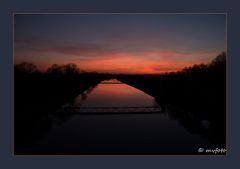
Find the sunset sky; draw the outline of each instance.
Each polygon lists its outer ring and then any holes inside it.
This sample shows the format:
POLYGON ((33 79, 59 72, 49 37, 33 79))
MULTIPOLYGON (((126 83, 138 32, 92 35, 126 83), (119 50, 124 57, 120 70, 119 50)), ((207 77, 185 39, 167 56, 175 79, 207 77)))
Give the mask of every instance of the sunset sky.
POLYGON ((201 63, 208 63, 221 52, 226 50, 226 18, 225 14, 16 14, 14 18, 14 59, 15 65, 24 61, 33 63, 41 70, 45 70, 53 64, 62 64, 73 63, 77 64, 80 69, 87 71, 91 71, 115 73, 160 73, 180 70, 185 67, 201 63))

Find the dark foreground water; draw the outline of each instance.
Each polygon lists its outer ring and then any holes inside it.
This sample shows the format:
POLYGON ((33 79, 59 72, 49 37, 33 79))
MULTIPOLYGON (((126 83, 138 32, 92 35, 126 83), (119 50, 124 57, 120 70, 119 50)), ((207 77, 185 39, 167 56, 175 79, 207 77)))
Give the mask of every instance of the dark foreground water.
MULTIPOLYGON (((161 107, 155 102, 154 98, 137 89, 125 84, 123 84, 116 80, 104 81, 96 86, 95 88, 91 88, 75 98, 72 102, 67 103, 60 108, 61 113, 48 116, 48 128, 41 137, 40 137, 32 144, 19 148, 19 152, 34 154, 126 154, 197 154, 200 147, 205 148, 209 146, 209 141, 208 137, 193 131, 189 132, 175 116, 169 110, 161 111, 161 107), (139 108, 153 108, 157 108, 158 112, 152 112, 150 110, 137 113, 132 110, 139 108), (125 112, 117 111, 110 112, 109 107, 113 110, 123 108, 125 112), (107 113, 102 112, 98 114, 97 109, 108 109, 107 113), (89 114, 83 113, 82 109, 91 109, 89 114), (73 107, 75 113, 71 112, 73 107), (129 107, 129 112, 126 111, 129 107)), ((203 121, 202 128, 207 130, 208 126, 208 121, 203 121)))

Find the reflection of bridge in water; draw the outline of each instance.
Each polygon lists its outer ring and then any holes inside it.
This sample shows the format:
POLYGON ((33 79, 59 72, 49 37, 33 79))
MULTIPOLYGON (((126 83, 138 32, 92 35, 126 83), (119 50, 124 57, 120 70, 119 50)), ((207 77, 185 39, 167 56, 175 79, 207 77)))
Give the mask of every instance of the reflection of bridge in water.
POLYGON ((159 107, 83 107, 67 106, 69 107, 65 107, 59 110, 58 113, 76 114, 148 114, 157 113, 161 113, 162 109, 159 107))
POLYGON ((144 114, 161 113, 162 110, 158 104, 154 100, 154 98, 139 90, 123 83, 114 78, 110 80, 105 80, 100 83, 95 87, 87 90, 74 99, 73 103, 63 105, 61 109, 56 112, 64 114, 144 114))

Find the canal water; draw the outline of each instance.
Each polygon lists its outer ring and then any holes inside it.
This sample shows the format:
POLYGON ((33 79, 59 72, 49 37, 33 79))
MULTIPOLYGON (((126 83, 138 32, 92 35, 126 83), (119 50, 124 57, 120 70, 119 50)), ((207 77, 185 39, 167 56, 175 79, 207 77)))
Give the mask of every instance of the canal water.
POLYGON ((92 88, 86 91, 82 94, 75 98, 73 105, 75 106, 82 107, 135 107, 159 107, 159 106, 154 100, 154 98, 135 88, 120 82, 115 79, 111 80, 107 80, 103 81, 94 88, 95 89, 92 88))
MULTIPOLYGON (((171 113, 166 111, 157 113, 148 112, 136 114, 127 113, 123 114, 116 113, 96 114, 70 114, 66 111, 58 116, 53 116, 51 127, 47 134, 35 144, 28 148, 32 151, 45 154, 126 154, 187 154, 191 153, 195 154, 199 148, 208 146, 208 139, 196 133, 189 132, 181 123, 178 119, 171 117, 171 113)), ((96 86, 89 89, 75 98, 73 102, 65 104, 62 109, 69 107, 76 107, 80 110, 86 108, 102 108, 104 111, 104 108, 129 108, 130 113, 134 108, 149 108, 153 107, 161 110, 161 106, 154 100, 154 98, 135 88, 114 79, 113 80, 103 81, 96 86)))

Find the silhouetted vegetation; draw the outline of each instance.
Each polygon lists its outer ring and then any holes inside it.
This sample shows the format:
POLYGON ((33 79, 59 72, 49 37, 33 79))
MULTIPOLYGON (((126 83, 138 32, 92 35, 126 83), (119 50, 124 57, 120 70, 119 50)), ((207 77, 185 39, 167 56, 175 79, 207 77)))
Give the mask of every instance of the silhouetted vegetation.
POLYGON ((15 123, 15 147, 17 151, 20 151, 22 146, 26 145, 30 145, 41 137, 41 133, 44 134, 50 128, 51 124, 51 114, 55 114, 53 113, 64 104, 72 101, 76 96, 80 94, 87 89, 96 85, 101 81, 109 78, 109 74, 101 74, 81 71, 75 64, 58 65, 54 64, 45 72, 39 71, 35 65, 31 63, 25 62, 14 66, 14 107, 15 115, 14 113, 15 123))
POLYGON ((25 73, 29 74, 34 73, 38 73, 39 71, 38 69, 37 71, 37 66, 34 65, 34 64, 26 62, 22 62, 24 63, 21 63, 17 65, 14 66, 14 71, 18 73, 25 73))
POLYGON ((84 72, 81 72, 79 68, 78 69, 77 65, 70 63, 72 64, 60 65, 54 64, 49 68, 47 69, 47 73, 54 74, 65 74, 69 75, 82 73, 84 72))
POLYGON ((162 74, 158 75, 119 75, 118 78, 121 81, 137 88, 153 96, 165 111, 170 111, 173 118, 177 118, 183 126, 185 126, 190 132, 201 133, 209 137, 213 146, 218 147, 225 147, 226 142, 226 53, 223 52, 215 58, 211 63, 195 65, 183 69, 182 71, 162 74), (207 123, 209 128, 208 130, 203 129, 203 123, 207 123))
MULTIPOLYGON (((92 89, 101 81, 107 79, 116 78, 121 81, 137 88, 154 97, 163 109, 171 118, 175 119, 191 133, 197 133, 210 139, 213 148, 224 148, 226 144, 226 54, 224 51, 208 64, 200 64, 187 67, 180 71, 176 72, 154 75, 117 75, 92 72, 86 72, 80 69, 74 64, 59 65, 54 64, 44 72, 38 70, 34 64, 25 62, 14 66, 14 82, 15 140, 15 153, 18 154, 30 153, 24 148, 37 141, 45 135, 51 127, 54 116, 54 112, 64 104, 72 102, 74 98, 88 89, 92 89)), ((60 119, 64 120, 69 117, 63 115, 60 119)))

